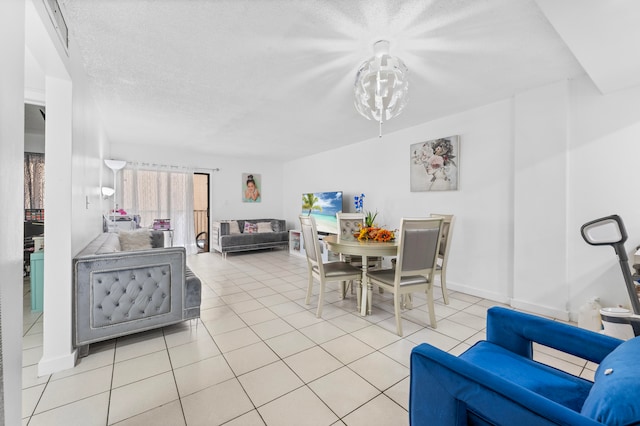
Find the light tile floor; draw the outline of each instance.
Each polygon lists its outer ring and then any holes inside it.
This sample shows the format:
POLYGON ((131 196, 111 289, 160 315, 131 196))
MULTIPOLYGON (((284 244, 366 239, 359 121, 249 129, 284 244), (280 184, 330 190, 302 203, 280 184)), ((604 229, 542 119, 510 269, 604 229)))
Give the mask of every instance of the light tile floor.
MULTIPOLYGON (((444 304, 438 287, 436 304, 437 330, 426 327, 428 315, 424 297, 414 294, 414 308, 403 313, 403 339, 396 335, 392 301, 389 295, 374 294, 372 316, 362 317, 356 313, 355 296, 340 300, 337 283, 329 284, 322 320, 315 317, 317 296, 308 307, 304 302, 307 280, 306 259, 291 256, 284 250, 231 255, 225 260, 218 254, 206 253, 189 257, 188 263, 204 283, 200 319, 140 334, 92 345, 88 356, 79 360, 76 368, 44 377, 37 377, 37 364, 42 354, 42 314, 31 313, 28 279, 25 286, 23 357, 23 425, 279 425, 408 425, 409 353, 416 344, 426 342, 457 355, 484 337, 486 309, 498 303, 452 291, 449 306, 444 304)), ((534 356, 540 361, 592 380, 596 365, 537 345, 534 356)))

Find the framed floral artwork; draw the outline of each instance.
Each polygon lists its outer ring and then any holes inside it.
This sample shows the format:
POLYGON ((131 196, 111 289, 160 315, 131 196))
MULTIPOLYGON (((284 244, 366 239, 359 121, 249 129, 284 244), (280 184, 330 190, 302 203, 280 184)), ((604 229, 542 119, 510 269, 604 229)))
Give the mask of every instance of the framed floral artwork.
POLYGON ((456 135, 417 143, 410 146, 410 192, 441 191, 449 191, 458 189, 459 166, 459 154, 460 136, 456 135))
POLYGON ((261 202, 261 179, 259 174, 251 173, 242 173, 242 201, 252 203, 261 202))

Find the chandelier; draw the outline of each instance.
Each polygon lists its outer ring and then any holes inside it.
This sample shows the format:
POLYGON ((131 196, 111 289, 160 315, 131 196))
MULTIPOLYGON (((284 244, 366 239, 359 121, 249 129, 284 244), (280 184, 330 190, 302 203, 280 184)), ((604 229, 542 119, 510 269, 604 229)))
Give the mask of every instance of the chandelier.
POLYGON ((389 40, 380 40, 373 44, 374 56, 365 62, 359 67, 354 85, 355 105, 358 112, 367 119, 378 121, 380 129, 378 137, 382 137, 382 127, 383 121, 387 121, 401 113, 406 105, 408 89, 408 82, 407 77, 408 69, 402 60, 389 54, 389 40))

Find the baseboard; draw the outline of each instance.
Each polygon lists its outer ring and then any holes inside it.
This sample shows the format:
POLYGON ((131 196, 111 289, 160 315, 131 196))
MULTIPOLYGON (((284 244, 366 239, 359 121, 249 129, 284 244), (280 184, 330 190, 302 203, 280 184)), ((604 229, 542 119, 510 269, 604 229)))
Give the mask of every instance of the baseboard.
MULTIPOLYGON (((474 296, 479 297, 500 303, 509 304, 510 299, 501 294, 493 292, 487 291, 473 287, 463 285, 454 283, 447 280, 447 289, 451 291, 461 292, 467 294, 474 296)), ((435 280, 436 286, 439 284, 437 280, 435 280)))
MULTIPOLYGON (((452 291, 456 291, 494 301, 506 304, 514 308, 540 315, 569 322, 573 316, 567 311, 547 306, 516 299, 511 299, 502 294, 491 292, 476 288, 459 284, 457 283, 447 282, 447 288, 452 291)), ((436 285, 438 284, 436 280, 436 285)))
POLYGON ((512 299, 510 304, 514 308, 523 310, 529 312, 564 321, 570 321, 570 316, 568 311, 558 309, 547 306, 540 305, 516 299, 512 299))
POLYGON ((75 349, 69 354, 61 357, 53 358, 48 359, 44 357, 39 361, 38 366, 38 375, 39 377, 55 373, 61 371, 73 368, 75 364, 77 356, 77 352, 75 349))

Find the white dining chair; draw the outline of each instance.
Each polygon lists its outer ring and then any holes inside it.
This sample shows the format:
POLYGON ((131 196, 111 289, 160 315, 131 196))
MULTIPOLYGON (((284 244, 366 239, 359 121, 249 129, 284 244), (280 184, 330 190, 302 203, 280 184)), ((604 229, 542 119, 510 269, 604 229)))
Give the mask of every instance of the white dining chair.
MULTIPOLYGON (((310 305, 314 278, 319 281, 320 285, 318 297, 318 306, 316 316, 320 319, 322 312, 326 282, 337 281, 341 283, 341 291, 344 297, 345 291, 345 283, 349 281, 362 280, 362 270, 348 263, 340 261, 323 262, 321 255, 320 245, 314 216, 300 215, 301 230, 308 264, 308 285, 305 303, 310 305)), ((358 296, 358 305, 360 305, 360 292, 357 292, 358 296)))
MULTIPOLYGON (((447 268, 452 236, 455 222, 455 216, 451 214, 438 214, 434 213, 429 216, 432 217, 443 217, 443 226, 438 258, 438 264, 434 275, 440 276, 440 284, 444 302, 447 306, 449 303, 449 297, 446 282, 447 268)), ((412 294, 406 294, 403 300, 403 307, 410 309, 412 308, 412 294)), ((391 262, 393 267, 395 267, 396 259, 392 259, 391 262)))
POLYGON ((394 309, 396 320, 397 334, 402 337, 402 328, 400 310, 402 302, 401 296, 407 294, 418 291, 425 291, 427 298, 427 302, 431 328, 437 328, 434 306, 433 283, 438 258, 438 254, 441 237, 443 217, 435 217, 433 218, 402 218, 398 238, 398 254, 396 268, 368 271, 366 275, 370 281, 389 292, 393 293, 394 309))
MULTIPOLYGON (((354 234, 360 230, 364 225, 365 216, 364 213, 352 213, 338 212, 336 215, 340 238, 344 240, 356 240, 354 234)), ((362 268, 362 256, 352 255, 346 255, 340 254, 340 259, 358 268, 362 268)), ((382 264, 382 257, 378 256, 369 256, 367 259, 368 268, 380 268, 382 264)), ((350 286, 353 294, 353 286, 350 286)))
POLYGON ((446 282, 447 268, 453 230, 455 222, 455 216, 451 214, 437 214, 433 213, 430 217, 443 217, 442 233, 438 256, 438 263, 435 274, 440 277, 440 282, 444 303, 448 305, 449 303, 449 297, 446 282))

